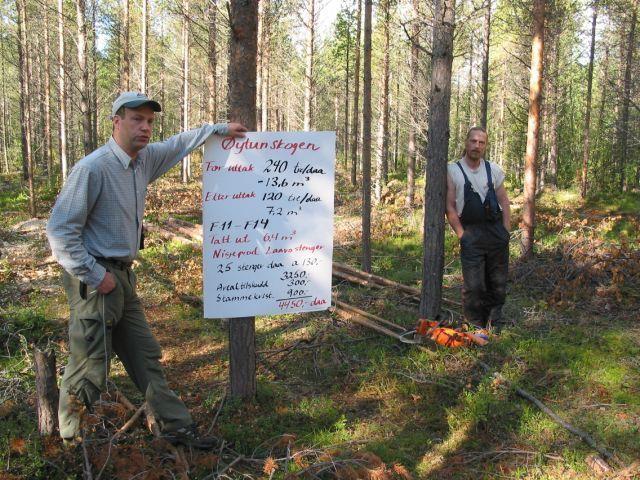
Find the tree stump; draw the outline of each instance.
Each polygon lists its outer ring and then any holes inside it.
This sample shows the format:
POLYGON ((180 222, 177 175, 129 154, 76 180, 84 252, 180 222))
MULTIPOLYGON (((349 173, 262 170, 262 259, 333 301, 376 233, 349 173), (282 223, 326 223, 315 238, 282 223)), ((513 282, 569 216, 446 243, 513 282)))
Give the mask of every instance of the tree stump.
POLYGON ((37 399, 38 431, 42 436, 55 434, 58 428, 58 419, 57 414, 59 395, 56 379, 56 364, 55 353, 51 350, 44 352, 35 347, 34 350, 34 362, 37 399))

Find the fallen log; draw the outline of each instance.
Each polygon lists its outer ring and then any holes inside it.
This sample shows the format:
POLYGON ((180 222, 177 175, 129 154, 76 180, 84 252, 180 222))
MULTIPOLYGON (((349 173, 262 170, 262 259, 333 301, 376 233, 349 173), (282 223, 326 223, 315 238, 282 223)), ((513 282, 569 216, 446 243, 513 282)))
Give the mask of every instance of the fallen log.
MULTIPOLYGON (((366 327, 402 342, 401 334, 381 325, 378 323, 383 323, 388 325, 400 332, 404 332, 404 328, 387 321, 381 318, 358 309, 342 302, 336 300, 336 306, 334 311, 342 318, 346 320, 366 327), (378 321, 383 320, 382 322, 378 321)), ((415 345, 421 350, 433 354, 436 352, 422 345, 415 345)))
POLYGON ((164 228, 147 221, 145 221, 144 226, 145 230, 151 232, 155 233, 159 235, 164 238, 184 244, 193 245, 197 243, 190 239, 180 235, 174 233, 164 228))
MULTIPOLYGON (((357 283, 366 286, 376 288, 389 287, 404 293, 419 301, 421 293, 419 289, 409 286, 369 273, 362 271, 341 263, 333 262, 333 270, 332 274, 338 278, 342 278, 353 283, 357 283)), ((443 297, 443 302, 459 307, 461 307, 462 303, 443 297)))
POLYGON ((407 330, 405 328, 387 320, 383 318, 369 313, 356 307, 340 301, 333 299, 337 307, 348 312, 353 313, 372 321, 386 325, 391 328, 400 332, 403 333, 407 330))
POLYGON ((165 224, 184 235, 198 242, 202 243, 203 239, 202 234, 202 225, 196 224, 182 220, 170 217, 166 220, 165 224))

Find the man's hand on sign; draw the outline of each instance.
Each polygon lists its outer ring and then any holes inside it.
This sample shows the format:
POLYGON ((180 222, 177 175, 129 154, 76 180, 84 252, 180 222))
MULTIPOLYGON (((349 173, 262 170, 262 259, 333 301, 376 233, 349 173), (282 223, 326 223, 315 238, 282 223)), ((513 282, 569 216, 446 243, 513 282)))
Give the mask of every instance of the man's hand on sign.
POLYGON ((232 137, 244 137, 246 132, 248 131, 246 127, 239 123, 231 122, 227 124, 228 130, 228 135, 232 137))
POLYGON ((109 293, 114 289, 115 289, 116 285, 114 277, 112 273, 107 271, 101 283, 98 285, 97 290, 99 293, 105 295, 109 293))

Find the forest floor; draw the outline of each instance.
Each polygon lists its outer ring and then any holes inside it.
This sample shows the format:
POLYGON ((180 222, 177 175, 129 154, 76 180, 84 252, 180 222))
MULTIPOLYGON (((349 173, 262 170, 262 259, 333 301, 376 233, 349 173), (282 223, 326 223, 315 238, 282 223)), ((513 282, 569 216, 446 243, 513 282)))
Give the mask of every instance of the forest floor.
MULTIPOLYGON (((640 205, 638 193, 581 201, 573 191, 542 193, 538 203, 535 258, 525 262, 518 260, 518 233, 513 234, 509 293, 505 311, 512 324, 483 348, 452 350, 434 346, 426 352, 343 321, 329 311, 257 318, 258 392, 255 402, 243 403, 226 399, 228 371, 227 332, 222 321, 203 319, 201 309, 180 299, 201 295, 201 248, 167 241, 152 234, 135 265, 147 317, 163 349, 162 361, 171 387, 181 396, 200 425, 233 446, 233 450, 185 453, 190 478, 278 478, 409 479, 520 478, 535 479, 640 478, 640 205), (585 431, 617 458, 611 472, 599 473, 594 450, 480 367, 479 360, 539 399, 568 422, 585 431)), ((88 467, 82 449, 64 450, 57 438, 41 439, 37 433, 32 347, 54 348, 60 370, 66 361, 68 308, 60 284, 60 269, 50 256, 44 233, 45 216, 30 220, 26 214, 26 196, 20 186, 5 178, 0 184, 0 479, 39 479, 89 478, 140 479, 179 478, 175 456, 139 423, 115 443, 108 439, 132 414, 107 398, 92 415, 85 444, 88 467)), ((421 272, 421 207, 409 212, 403 205, 402 184, 393 180, 373 219, 373 269, 376 274, 419 288, 421 272)), ((200 222, 200 193, 198 183, 186 187, 169 177, 150 188, 147 207, 148 218, 158 223, 170 216, 200 222)), ((417 317, 417 305, 390 290, 371 291, 345 283, 334 283, 334 292, 340 299, 412 329, 417 317)), ((334 260, 358 267, 360 219, 358 193, 341 178, 337 180, 334 260)), ((457 241, 448 231, 446 241, 445 297, 459 301, 460 272, 457 241)), ((117 358, 112 364, 112 381, 137 407, 143 402, 117 358)), ((43 191, 40 212, 48 212, 53 198, 52 191, 43 191)), ((455 309, 448 311, 456 322, 461 316, 455 309)), ((518 222, 517 198, 513 225, 518 222)))

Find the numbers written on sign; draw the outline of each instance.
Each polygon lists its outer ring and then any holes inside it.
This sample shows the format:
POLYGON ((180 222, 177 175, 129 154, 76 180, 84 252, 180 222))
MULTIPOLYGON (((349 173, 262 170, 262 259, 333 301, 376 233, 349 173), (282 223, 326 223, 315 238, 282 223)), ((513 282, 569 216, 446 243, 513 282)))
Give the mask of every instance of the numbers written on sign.
POLYGON ((223 230, 228 230, 232 228, 240 228, 244 230, 266 229, 269 224, 269 219, 257 219, 253 220, 248 220, 243 223, 238 224, 234 224, 232 220, 219 221, 215 221, 211 222, 209 230, 211 232, 217 229, 223 230))
POLYGON ((265 167, 263 171, 265 173, 284 173, 287 169, 288 165, 288 161, 268 159, 265 167))

